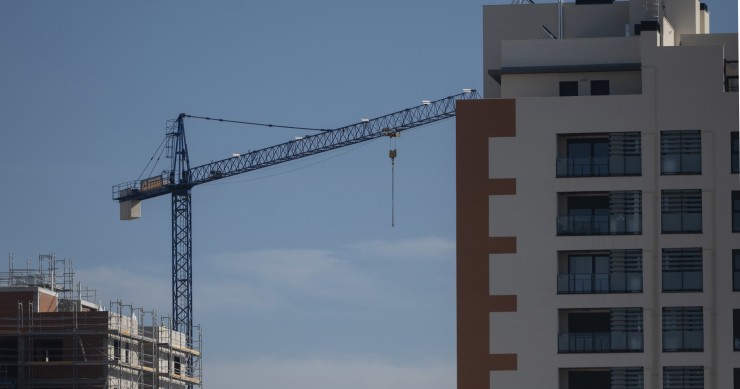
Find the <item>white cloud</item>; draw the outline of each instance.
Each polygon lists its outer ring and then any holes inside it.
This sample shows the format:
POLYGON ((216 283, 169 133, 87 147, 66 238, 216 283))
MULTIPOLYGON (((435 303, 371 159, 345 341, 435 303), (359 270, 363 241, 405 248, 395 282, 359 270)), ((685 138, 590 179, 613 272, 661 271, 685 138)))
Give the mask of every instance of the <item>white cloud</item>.
POLYGON ((126 304, 131 304, 135 307, 141 307, 145 310, 157 310, 160 315, 168 314, 171 309, 170 287, 170 278, 131 269, 125 269, 121 267, 105 267, 101 266, 93 269, 75 269, 75 282, 80 281, 83 287, 86 286, 97 291, 98 302, 102 302, 103 306, 110 307, 110 300, 120 300, 126 304))
POLYGON ((219 254, 205 258, 200 263, 209 264, 197 270, 195 289, 196 304, 204 313, 242 309, 272 309, 293 307, 306 302, 335 304, 350 303, 354 306, 385 305, 398 301, 398 289, 408 287, 404 285, 395 285, 386 272, 406 271, 398 261, 390 265, 386 260, 452 261, 454 257, 455 241, 431 236, 413 239, 392 241, 378 240, 366 241, 335 248, 316 249, 312 248, 269 249, 219 254), (384 260, 384 267, 373 267, 378 259, 384 260))
POLYGON ((205 386, 222 388, 233 387, 252 387, 264 389, 280 389, 296 387, 311 389, 344 389, 348 388, 359 389, 451 389, 456 387, 455 367, 448 363, 435 363, 398 365, 378 358, 355 357, 318 357, 301 359, 274 359, 223 361, 206 361, 204 381, 205 386))
POLYGON ((397 241, 375 240, 357 243, 349 246, 350 249, 363 251, 367 255, 371 255, 384 258, 424 260, 449 260, 454 259, 454 254, 456 245, 453 240, 435 237, 421 237, 423 238, 410 239, 397 241))
POLYGON ((320 301, 345 301, 349 299, 363 299, 373 293, 373 281, 348 261, 339 258, 336 253, 329 250, 303 249, 276 249, 274 250, 259 250, 240 253, 230 253, 206 259, 209 266, 198 285, 199 289, 197 299, 203 302, 200 306, 208 310, 217 310, 241 308, 264 309, 289 304, 295 300, 308 298, 320 301))
MULTIPOLYGON (((329 249, 302 248, 253 250, 244 252, 220 254, 198 258, 194 272, 194 305, 199 315, 248 310, 258 311, 294 308, 311 304, 331 309, 383 307, 387 308, 414 297, 407 295, 407 282, 400 284, 392 277, 410 269, 402 264, 413 260, 441 262, 454 257, 455 241, 432 236, 413 239, 392 241, 372 240, 329 249), (374 265, 379 258, 383 260, 379 266, 374 265), (386 260, 405 259, 399 262, 386 260)), ((171 313, 171 280, 169 274, 151 274, 144 268, 102 267, 78 270, 75 278, 98 290, 98 297, 106 307, 112 298, 149 310, 156 309, 160 315, 171 313)), ((414 288, 420 290, 418 282, 414 288)))

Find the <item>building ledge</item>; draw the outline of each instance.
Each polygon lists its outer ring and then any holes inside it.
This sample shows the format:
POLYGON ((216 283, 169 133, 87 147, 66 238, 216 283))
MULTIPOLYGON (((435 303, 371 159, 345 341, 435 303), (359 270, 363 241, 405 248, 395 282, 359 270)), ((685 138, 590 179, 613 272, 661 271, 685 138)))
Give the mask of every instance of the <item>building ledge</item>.
POLYGON ((564 65, 546 66, 529 66, 503 67, 500 69, 489 69, 487 74, 500 84, 502 75, 531 74, 558 73, 574 73, 597 72, 613 72, 636 71, 641 71, 641 63, 611 63, 607 64, 564 65))

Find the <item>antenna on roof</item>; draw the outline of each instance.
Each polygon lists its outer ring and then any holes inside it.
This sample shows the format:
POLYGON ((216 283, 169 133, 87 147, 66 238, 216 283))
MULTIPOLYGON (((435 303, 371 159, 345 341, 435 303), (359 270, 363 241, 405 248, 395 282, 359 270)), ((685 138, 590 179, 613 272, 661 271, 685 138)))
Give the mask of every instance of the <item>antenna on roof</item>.
POLYGON ((532 0, 513 0, 511 4, 534 4, 536 3, 532 0))
POLYGON ((564 38, 564 34, 563 13, 563 0, 559 0, 558 3, 558 23, 559 33, 558 37, 559 39, 563 39, 564 38))

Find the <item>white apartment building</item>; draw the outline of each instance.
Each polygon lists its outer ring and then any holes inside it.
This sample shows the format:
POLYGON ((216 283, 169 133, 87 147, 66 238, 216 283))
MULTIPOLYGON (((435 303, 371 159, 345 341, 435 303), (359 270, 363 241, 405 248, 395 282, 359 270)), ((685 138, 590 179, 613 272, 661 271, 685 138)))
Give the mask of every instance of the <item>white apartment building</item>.
POLYGON ((483 7, 484 99, 457 102, 457 191, 458 389, 519 388, 590 389, 684 388, 740 388, 740 181, 738 175, 738 34, 710 34, 709 7, 696 0, 581 0, 563 3, 533 4, 529 1, 483 7))

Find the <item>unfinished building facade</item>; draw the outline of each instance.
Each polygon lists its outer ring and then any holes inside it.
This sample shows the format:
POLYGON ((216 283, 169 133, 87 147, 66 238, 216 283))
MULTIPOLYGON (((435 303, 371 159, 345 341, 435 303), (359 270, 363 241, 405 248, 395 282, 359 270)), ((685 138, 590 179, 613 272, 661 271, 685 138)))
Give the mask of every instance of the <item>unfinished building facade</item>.
POLYGON ((95 302, 95 292, 74 283, 71 262, 51 255, 40 255, 35 269, 28 263, 24 269, 14 268, 11 259, 9 271, 0 274, 0 388, 99 388, 132 389, 155 388, 201 388, 201 340, 200 329, 196 328, 194 339, 186 339, 185 335, 172 329, 170 317, 157 317, 156 311, 148 311, 119 302, 112 302, 107 310, 95 302))

